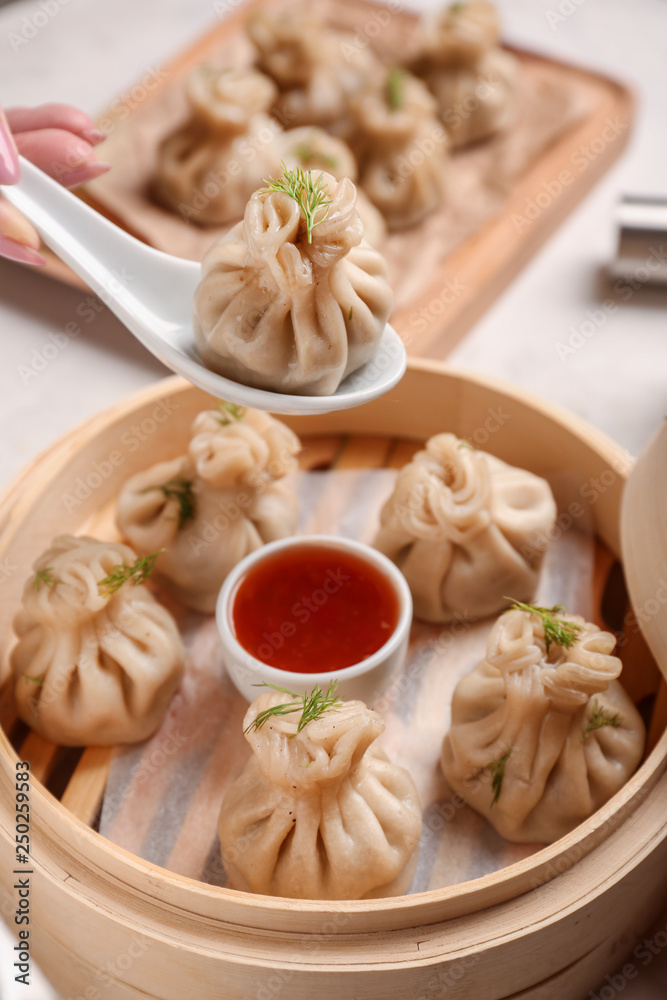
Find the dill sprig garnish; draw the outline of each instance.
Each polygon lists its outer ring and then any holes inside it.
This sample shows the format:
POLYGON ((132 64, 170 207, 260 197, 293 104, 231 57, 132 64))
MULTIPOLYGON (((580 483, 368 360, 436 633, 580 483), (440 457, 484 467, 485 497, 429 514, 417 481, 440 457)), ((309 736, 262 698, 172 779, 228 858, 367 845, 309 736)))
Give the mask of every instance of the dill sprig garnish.
POLYGON ((561 619, 556 616, 560 613, 565 613, 565 608, 561 605, 555 605, 551 608, 547 608, 528 604, 518 601, 505 595, 504 600, 513 602, 508 611, 521 610, 537 616, 542 622, 544 627, 546 651, 549 652, 551 644, 557 645, 569 649, 578 639, 582 628, 579 624, 561 619))
POLYGON ((161 490, 166 500, 174 500, 179 504, 178 521, 179 531, 189 521, 194 519, 196 515, 196 497, 193 490, 193 481, 179 475, 172 478, 163 484, 150 487, 141 492, 145 493, 154 490, 161 490))
POLYGON ((51 589, 53 588, 62 581, 52 575, 53 569, 52 567, 47 567, 36 572, 32 585, 33 589, 39 591, 43 585, 51 589))
POLYGON ((456 2, 451 5, 449 9, 450 13, 458 15, 463 12, 465 4, 461 2, 456 2))
POLYGON ((101 596, 112 597, 127 581, 136 586, 142 584, 151 575, 158 557, 165 549, 163 548, 153 553, 139 558, 133 564, 123 563, 118 565, 104 578, 98 584, 98 590, 101 596))
POLYGON ((342 699, 336 695, 337 681, 332 679, 329 684, 326 694, 324 694, 318 684, 310 693, 301 695, 288 689, 264 682, 255 686, 260 687, 264 686, 288 695, 294 700, 269 707, 258 714, 254 720, 244 731, 244 735, 249 732, 257 732, 270 718, 285 716, 301 709, 301 714, 294 737, 301 732, 310 722, 318 720, 327 712, 338 708, 342 703, 342 699))
POLYGON ((332 200, 327 196, 322 173, 314 181, 311 171, 298 166, 293 170, 289 170, 283 161, 282 165, 283 175, 277 178, 264 179, 267 186, 266 190, 287 194, 299 205, 305 217, 306 223, 308 243, 312 243, 312 232, 315 227, 326 220, 332 200))
POLYGON ((491 785, 494 793, 491 804, 492 806, 496 804, 500 796, 507 763, 512 752, 511 748, 499 758, 488 763, 485 768, 491 775, 492 780, 491 785))
POLYGON ((616 728, 620 727, 622 723, 621 716, 617 713, 612 715, 598 704, 597 699, 594 699, 592 703, 592 713, 581 741, 583 743, 590 734, 599 729, 609 726, 616 728))
POLYGON ((334 168, 338 165, 337 159, 327 154, 322 151, 318 151, 306 142, 302 142, 293 148, 293 154, 300 160, 303 165, 307 165, 315 161, 319 160, 329 167, 334 168))
POLYGON ((21 676, 23 676, 26 680, 31 682, 38 686, 42 686, 44 683, 44 678, 36 677, 31 676, 23 672, 22 672, 21 676))
POLYGON ((222 401, 219 405, 219 414, 215 417, 222 426, 227 426, 244 418, 247 411, 246 407, 232 402, 222 401))
POLYGON ((388 107, 393 111, 397 110, 403 105, 405 96, 404 91, 404 82, 405 74, 400 68, 396 67, 389 72, 387 79, 385 96, 388 107))

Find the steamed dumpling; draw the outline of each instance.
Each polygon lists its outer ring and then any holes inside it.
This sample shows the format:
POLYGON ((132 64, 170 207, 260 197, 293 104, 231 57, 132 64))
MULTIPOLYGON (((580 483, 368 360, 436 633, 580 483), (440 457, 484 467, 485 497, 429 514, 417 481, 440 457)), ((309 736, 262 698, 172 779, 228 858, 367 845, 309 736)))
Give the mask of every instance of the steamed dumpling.
POLYGON ((381 511, 381 526, 373 544, 400 567, 411 589, 416 616, 428 621, 446 622, 458 617, 477 618, 492 615, 508 605, 504 595, 526 601, 533 597, 549 531, 556 517, 556 506, 548 482, 524 470, 512 467, 485 452, 477 451, 451 434, 438 434, 399 473, 395 488, 381 511))
POLYGON ((353 181, 357 179, 357 165, 351 149, 343 140, 329 134, 324 129, 312 126, 286 130, 280 137, 278 147, 281 161, 292 171, 296 166, 306 170, 325 171, 339 181, 346 177, 353 181))
POLYGON ((187 454, 153 466, 128 479, 118 499, 117 524, 123 535, 141 554, 166 549, 157 558, 156 569, 161 577, 166 578, 179 599, 189 607, 202 612, 213 612, 218 592, 229 572, 241 559, 264 544, 295 533, 298 520, 298 500, 282 479, 297 466, 295 456, 301 448, 297 436, 285 425, 262 411, 242 410, 228 404, 219 411, 205 411, 195 418, 187 454))
POLYGON ((85 537, 60 536, 34 565, 35 574, 25 584, 22 607, 13 624, 19 641, 10 654, 18 716, 45 739, 66 746, 110 745, 138 742, 150 736, 158 727, 183 674, 184 649, 174 620, 143 585, 133 585, 135 574, 113 592, 108 577, 136 564, 137 556, 128 546, 85 537))
POLYGON ((298 731, 301 710, 273 717, 254 730, 259 714, 289 700, 283 693, 265 692, 252 703, 244 719, 244 732, 254 754, 223 800, 218 826, 222 855, 230 887, 264 894, 304 899, 350 899, 398 894, 407 890, 414 870, 422 820, 418 794, 407 771, 391 763, 374 744, 385 728, 382 718, 360 701, 345 701, 298 731), (243 848, 252 841, 252 850, 243 848))
POLYGON ((420 27, 420 36, 422 57, 443 64, 471 64, 485 53, 500 43, 500 21, 496 5, 485 0, 467 0, 467 2, 454 3, 441 10, 425 14, 420 27))
POLYGON ((496 48, 481 56, 474 65, 457 66, 446 70, 436 70, 426 74, 425 80, 438 101, 442 119, 453 147, 464 146, 506 130, 515 122, 517 115, 516 91, 518 82, 518 63, 514 56, 502 49, 496 48))
POLYGON ((566 644, 547 640, 544 616, 519 609, 502 614, 490 632, 485 659, 459 682, 453 697, 451 726, 442 748, 442 768, 449 783, 469 804, 488 819, 503 837, 516 842, 552 842, 570 831, 608 801, 634 772, 642 757, 645 733, 640 715, 617 680, 623 664, 613 654, 617 638, 585 620, 553 609, 546 619, 571 632, 566 644))
POLYGON ((353 100, 351 105, 354 124, 353 147, 360 163, 360 187, 384 217, 390 229, 403 228, 417 223, 441 204, 446 188, 449 143, 444 129, 437 119, 437 103, 422 82, 404 71, 395 69, 387 73, 353 100))
POLYGON ((292 173, 289 180, 299 182, 299 200, 287 193, 265 187, 255 192, 246 206, 245 219, 214 244, 202 260, 202 279, 195 293, 194 333, 197 346, 205 365, 225 376, 246 385, 286 393, 320 395, 334 394, 342 380, 375 356, 393 303, 384 258, 364 240, 363 224, 355 207, 357 190, 347 177, 338 183, 329 173, 304 172, 300 180, 292 173), (326 203, 314 214, 314 224, 309 232, 302 204, 309 188, 319 188, 326 203))
POLYGON ((256 49, 258 68, 274 80, 281 92, 273 112, 287 129, 306 125, 316 125, 330 127, 340 135, 346 135, 348 128, 347 115, 350 97, 380 70, 379 62, 368 46, 359 46, 355 35, 333 30, 326 25, 314 3, 275 10, 262 8, 250 17, 247 26, 249 35, 256 49))
POLYGON ((496 8, 485 0, 470 0, 452 5, 437 13, 425 15, 421 25, 419 39, 419 55, 412 65, 413 72, 422 77, 437 100, 440 115, 453 147, 464 146, 503 131, 513 124, 517 116, 517 96, 519 67, 516 58, 499 46, 500 24, 496 8))
POLYGON ((362 189, 357 188, 357 195, 356 210, 363 224, 365 241, 371 246, 377 248, 386 240, 388 233, 388 227, 382 213, 370 200, 362 189))
POLYGON ((158 154, 154 190, 159 199, 182 215, 186 220, 204 224, 220 224, 242 217, 248 197, 263 180, 279 168, 280 156, 275 143, 282 129, 268 114, 277 94, 273 81, 253 69, 223 69, 201 65, 188 78, 186 92, 191 112, 190 119, 162 142, 158 154))

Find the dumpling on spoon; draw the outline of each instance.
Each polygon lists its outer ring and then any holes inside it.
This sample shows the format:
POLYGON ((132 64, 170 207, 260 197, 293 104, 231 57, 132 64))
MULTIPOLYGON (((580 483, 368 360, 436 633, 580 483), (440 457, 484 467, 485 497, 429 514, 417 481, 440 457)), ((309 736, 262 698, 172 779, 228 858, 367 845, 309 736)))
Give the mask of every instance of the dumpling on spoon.
POLYGON ((364 227, 356 208, 356 187, 347 177, 339 181, 326 172, 284 168, 281 174, 250 196, 243 219, 209 249, 202 262, 202 279, 195 293, 194 334, 203 363, 223 376, 249 386, 282 393, 323 396, 334 394, 342 380, 375 357, 393 302, 384 257, 364 239, 364 227))

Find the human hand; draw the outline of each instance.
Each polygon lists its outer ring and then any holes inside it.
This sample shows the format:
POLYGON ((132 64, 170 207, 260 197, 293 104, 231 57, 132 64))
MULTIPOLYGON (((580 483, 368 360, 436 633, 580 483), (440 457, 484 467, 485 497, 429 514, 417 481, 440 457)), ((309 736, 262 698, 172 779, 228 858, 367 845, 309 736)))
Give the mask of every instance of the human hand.
MULTIPOLYGON (((69 105, 53 103, 33 108, 13 108, 3 112, 0 107, 0 184, 12 184, 18 181, 20 173, 17 151, 66 187, 71 188, 97 177, 109 169, 110 165, 98 161, 93 147, 105 139, 105 134, 97 129, 88 115, 69 105)), ((10 204, 0 197, 0 256, 32 265, 45 264, 44 259, 39 252, 40 240, 34 229, 10 204)))

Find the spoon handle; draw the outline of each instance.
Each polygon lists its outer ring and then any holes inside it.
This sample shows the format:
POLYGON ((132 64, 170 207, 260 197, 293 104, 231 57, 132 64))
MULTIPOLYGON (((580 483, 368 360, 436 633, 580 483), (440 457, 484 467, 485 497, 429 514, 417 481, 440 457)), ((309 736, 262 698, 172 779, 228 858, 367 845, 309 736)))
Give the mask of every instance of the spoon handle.
POLYGON ((18 158, 21 172, 18 184, 2 186, 2 193, 32 224, 47 245, 84 280, 90 287, 136 335, 136 318, 150 325, 158 317, 166 319, 176 303, 183 312, 183 295, 187 293, 189 302, 200 271, 197 264, 158 251, 136 239, 102 216, 22 156, 18 158))

